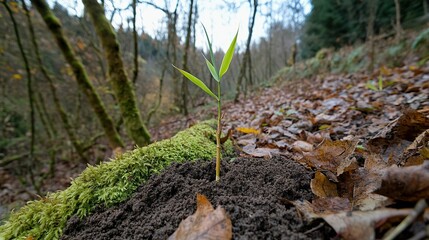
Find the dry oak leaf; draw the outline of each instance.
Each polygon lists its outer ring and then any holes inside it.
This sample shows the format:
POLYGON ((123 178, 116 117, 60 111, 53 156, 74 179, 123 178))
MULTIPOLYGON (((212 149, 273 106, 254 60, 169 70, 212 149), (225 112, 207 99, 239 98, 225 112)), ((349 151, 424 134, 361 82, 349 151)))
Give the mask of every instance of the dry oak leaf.
POLYGON ((322 172, 318 171, 315 174, 314 178, 311 180, 310 185, 312 192, 317 196, 321 198, 332 197, 338 197, 337 186, 334 182, 331 182, 322 172))
POLYGON ((255 144, 250 144, 252 145, 247 145, 242 148, 243 152, 253 157, 258 157, 267 159, 271 159, 273 155, 275 155, 280 154, 280 153, 279 149, 275 148, 258 147, 257 148, 255 144))
POLYGON ((232 224, 230 219, 227 215, 225 210, 219 206, 215 210, 212 205, 207 198, 203 195, 197 193, 197 208, 196 212, 192 215, 183 220, 180 224, 177 230, 167 239, 172 240, 196 240, 200 239, 209 240, 213 240, 220 239, 224 240, 232 239, 232 224))
POLYGON ((429 129, 419 135, 408 147, 402 154, 398 160, 397 162, 404 166, 420 165, 425 161, 423 160, 429 159, 429 154, 428 150, 429 144, 429 129))
POLYGON ((429 119, 423 114, 415 110, 410 109, 405 111, 398 119, 393 121, 368 142, 368 149, 373 153, 382 155, 384 161, 389 163, 395 160, 397 164, 404 164, 401 162, 401 156, 415 139, 423 132, 429 128, 429 119))
POLYGON ((373 193, 381 184, 381 174, 379 170, 375 169, 358 168, 352 171, 348 171, 344 173, 338 177, 337 189, 339 196, 350 199, 353 204, 353 209, 357 210, 366 211, 373 210, 385 206, 391 202, 387 197, 373 193))
POLYGON ((305 141, 297 140, 292 145, 292 149, 297 152, 301 153, 306 152, 310 152, 314 150, 313 146, 312 144, 305 141))
POLYGON ((355 160, 351 156, 354 152, 358 142, 357 140, 332 141, 326 138, 314 151, 308 153, 304 152, 304 157, 298 161, 312 167, 313 167, 319 170, 326 170, 330 171, 338 176, 344 172, 353 162, 355 160))
POLYGON ((429 196, 429 161, 425 161, 422 165, 405 167, 401 168, 400 167, 392 166, 386 169, 383 175, 381 185, 375 192, 375 193, 383 195, 389 197, 393 199, 405 201, 417 201, 423 198, 428 200, 429 196))
MULTIPOLYGON (((389 221, 389 220, 396 221, 407 216, 413 212, 413 209, 396 209, 386 208, 369 211, 355 211, 351 212, 342 210, 337 212, 333 211, 326 211, 321 213, 317 208, 317 206, 307 201, 301 201, 300 200, 292 202, 299 211, 308 219, 322 218, 333 228, 342 239, 353 240, 363 240, 361 239, 370 240, 375 239, 375 228, 389 221)), ((339 200, 340 205, 341 207, 341 198, 334 198, 334 200, 339 200)))

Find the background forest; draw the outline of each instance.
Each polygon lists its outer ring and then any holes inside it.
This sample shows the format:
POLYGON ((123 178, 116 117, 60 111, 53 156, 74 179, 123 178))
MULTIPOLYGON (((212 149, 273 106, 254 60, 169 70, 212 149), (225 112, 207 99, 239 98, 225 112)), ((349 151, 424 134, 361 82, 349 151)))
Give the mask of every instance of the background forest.
MULTIPOLYGON (((142 1, 131 0, 126 8, 115 7, 116 0, 84 0, 84 10, 63 7, 65 1, 47 2, 43 0, 27 1, 1 0, 0 13, 0 220, 4 209, 1 205, 34 199, 39 195, 62 188, 89 163, 93 164, 109 159, 113 154, 171 136, 171 132, 191 125, 195 111, 204 112, 199 118, 214 118, 213 102, 172 68, 171 63, 205 80, 207 85, 213 89, 215 83, 200 56, 206 50, 196 45, 197 34, 201 28, 198 8, 205 1, 189 0, 142 1), (150 35, 136 25, 137 8, 149 8, 165 17, 156 35, 150 35), (175 122, 177 117, 188 120, 169 131, 159 126, 175 122), (112 21, 115 15, 127 16, 120 23, 112 21), (19 182, 19 186, 5 186, 5 182, 19 182), (101 19, 100 9, 106 22, 93 19, 101 19)), ((407 32, 421 31, 427 27, 429 0, 365 0, 263 1, 259 0, 237 1, 224 0, 219 5, 219 9, 213 9, 214 15, 227 11, 233 13, 242 7, 249 10, 247 30, 247 35, 242 39, 230 68, 229 76, 222 84, 224 98, 238 103, 258 89, 292 79, 318 74, 325 58, 330 62, 329 71, 353 72, 377 67, 382 62, 393 67, 401 65, 408 49, 407 32), (255 20, 264 22, 265 36, 254 37, 255 20), (341 51, 354 55, 349 62, 343 61, 341 51), (287 72, 288 78, 277 79, 278 74, 287 72), (390 48, 380 49, 389 40, 390 48)), ((218 48, 215 56, 219 63, 224 53, 218 48)), ((429 31, 423 31, 422 38, 428 37, 429 31)))

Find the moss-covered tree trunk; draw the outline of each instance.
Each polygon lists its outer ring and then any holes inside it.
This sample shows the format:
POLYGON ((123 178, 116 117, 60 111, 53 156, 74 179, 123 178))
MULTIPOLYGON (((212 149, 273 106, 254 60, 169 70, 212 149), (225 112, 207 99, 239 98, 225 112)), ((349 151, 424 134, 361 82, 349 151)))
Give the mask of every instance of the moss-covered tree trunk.
POLYGON ((114 92, 118 102, 128 135, 133 139, 136 144, 142 146, 150 143, 150 135, 143 122, 139 111, 137 105, 135 94, 133 90, 132 85, 126 73, 121 55, 119 44, 113 28, 105 16, 102 6, 95 0, 83 0, 85 9, 89 14, 98 35, 100 39, 107 59, 109 76, 113 87, 114 92))
MULTIPOLYGON (((75 149, 82 160, 87 161, 83 148, 74 130, 67 114, 65 110, 61 105, 59 96, 58 96, 56 87, 52 78, 48 73, 46 68, 44 67, 40 53, 33 25, 31 18, 31 15, 26 6, 24 0, 22 0, 23 7, 24 7, 27 18, 28 25, 30 33, 31 39, 36 56, 37 62, 42 73, 48 82, 53 98, 56 109, 60 116, 67 134, 75 149)), ((41 119, 43 123, 43 118, 41 118, 41 119)))
POLYGON ((78 59, 63 32, 61 23, 51 10, 45 0, 31 0, 32 3, 41 15, 54 37, 65 58, 72 68, 78 84, 80 88, 88 98, 90 104, 97 116, 109 141, 110 146, 114 149, 119 147, 121 148, 124 146, 111 118, 108 114, 98 94, 90 81, 86 71, 80 59, 78 59))

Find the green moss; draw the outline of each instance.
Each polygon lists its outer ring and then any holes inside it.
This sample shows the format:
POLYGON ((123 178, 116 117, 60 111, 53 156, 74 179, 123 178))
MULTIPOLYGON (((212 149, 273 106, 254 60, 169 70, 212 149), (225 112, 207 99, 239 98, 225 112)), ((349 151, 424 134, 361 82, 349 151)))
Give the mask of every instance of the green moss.
MULTIPOLYGON (((216 149, 216 143, 211 139, 215 139, 214 120, 195 125, 191 128, 181 132, 169 139, 154 143, 146 147, 136 149, 119 156, 115 160, 95 166, 88 166, 79 177, 72 181, 71 186, 65 190, 50 194, 45 198, 29 203, 16 212, 12 213, 8 221, 0 227, 0 240, 13 239, 24 239, 30 235, 35 239, 58 239, 61 235, 67 221, 74 213, 82 217, 87 215, 98 205, 102 204, 108 207, 128 199, 135 190, 153 174, 158 173, 173 162, 183 162, 187 160, 203 159, 208 160, 215 157, 216 149)), ((229 140, 224 146, 227 150, 224 155, 232 154, 232 145, 229 140)))

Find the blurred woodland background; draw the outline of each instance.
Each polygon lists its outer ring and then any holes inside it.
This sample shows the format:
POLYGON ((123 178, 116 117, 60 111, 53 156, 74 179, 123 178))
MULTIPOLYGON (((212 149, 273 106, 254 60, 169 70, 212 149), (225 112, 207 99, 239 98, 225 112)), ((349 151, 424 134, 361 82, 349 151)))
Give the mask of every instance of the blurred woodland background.
MULTIPOLYGON (((43 0, 0 0, 0 186, 14 179, 20 184, 20 195, 1 193, 1 203, 14 201, 13 196, 22 200, 30 200, 49 191, 54 191, 67 185, 70 177, 76 176, 88 163, 94 164, 107 159, 114 153, 153 142, 169 136, 159 127, 173 115, 185 119, 197 109, 213 109, 214 103, 201 91, 172 68, 171 63, 202 78, 211 89, 215 86, 200 53, 205 51, 196 46, 196 34, 200 28, 199 7, 205 1, 189 0, 172 0, 156 1, 130 0, 126 8, 117 8, 115 0, 83 0, 84 8, 79 15, 72 14, 79 8, 69 9, 71 1, 67 1, 68 9, 62 5, 66 1, 47 2, 43 0), (136 27, 137 8, 149 8, 165 17, 156 35, 148 35, 144 29, 136 27), (121 23, 112 25, 112 17, 119 14, 126 16, 121 23)), ((429 0, 315 0, 310 2, 301 0, 273 1, 261 0, 235 1, 219 1, 219 9, 213 9, 213 14, 220 14, 224 11, 235 12, 244 7, 250 9, 248 19, 248 34, 236 52, 228 76, 222 83, 224 98, 237 102, 259 88, 318 73, 321 66, 332 71, 358 71, 377 68, 381 62, 391 67, 400 66, 410 47, 408 31, 423 32, 419 37, 429 39, 427 28, 429 0), (264 23, 266 34, 261 38, 252 37, 256 18, 264 23), (279 73, 287 73, 288 78, 278 78, 279 73), (329 66, 321 61, 328 58, 329 66), (305 9, 310 7, 311 11, 305 15, 305 9), (391 47, 385 48, 387 41, 391 47)), ((219 64, 224 53, 218 48, 215 55, 219 64)), ((216 112, 209 110, 203 118, 212 118, 216 112)), ((11 191, 9 186, 0 190, 11 191)))

